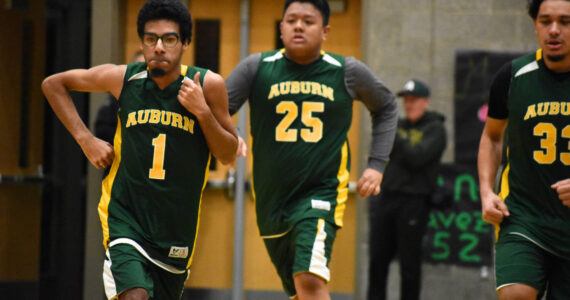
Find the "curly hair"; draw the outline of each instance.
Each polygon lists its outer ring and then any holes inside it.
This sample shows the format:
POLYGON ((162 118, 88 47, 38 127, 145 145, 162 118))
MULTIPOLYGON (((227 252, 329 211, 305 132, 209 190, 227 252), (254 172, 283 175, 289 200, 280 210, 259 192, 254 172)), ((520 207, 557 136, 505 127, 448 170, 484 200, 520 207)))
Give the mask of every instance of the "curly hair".
POLYGON ((330 8, 327 0, 287 0, 284 5, 283 14, 284 15, 287 9, 291 4, 295 2, 308 3, 312 4, 314 6, 319 10, 323 18, 323 26, 329 25, 328 24, 330 16, 330 8))
POLYGON ((140 38, 142 39, 144 32, 144 28, 147 22, 151 21, 164 19, 172 21, 179 25, 181 43, 191 42, 192 28, 192 22, 190 13, 187 7, 179 0, 148 0, 140 9, 137 20, 137 31, 140 38))
MULTIPOLYGON (((537 18, 539 9, 541 5, 545 0, 528 0, 528 13, 530 17, 534 20, 537 18)), ((570 0, 564 0, 566 1, 570 1, 570 0)))

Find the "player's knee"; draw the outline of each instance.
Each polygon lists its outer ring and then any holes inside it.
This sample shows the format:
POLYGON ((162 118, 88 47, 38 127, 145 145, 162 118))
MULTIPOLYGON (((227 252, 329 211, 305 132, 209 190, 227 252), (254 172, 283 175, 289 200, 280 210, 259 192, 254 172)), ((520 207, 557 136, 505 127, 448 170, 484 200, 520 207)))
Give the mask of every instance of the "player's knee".
POLYGON ((322 289, 326 289, 326 284, 325 280, 313 274, 309 273, 300 273, 295 276, 295 286, 298 291, 301 290, 307 293, 313 294, 322 290, 322 289))
POLYGON ((537 297, 538 291, 532 287, 527 285, 521 284, 514 284, 516 285, 505 286, 498 290, 498 296, 499 300, 535 300, 537 297))
POLYGON ((148 292, 145 289, 141 288, 132 288, 120 294, 119 299, 120 300, 148 300, 149 298, 148 292))

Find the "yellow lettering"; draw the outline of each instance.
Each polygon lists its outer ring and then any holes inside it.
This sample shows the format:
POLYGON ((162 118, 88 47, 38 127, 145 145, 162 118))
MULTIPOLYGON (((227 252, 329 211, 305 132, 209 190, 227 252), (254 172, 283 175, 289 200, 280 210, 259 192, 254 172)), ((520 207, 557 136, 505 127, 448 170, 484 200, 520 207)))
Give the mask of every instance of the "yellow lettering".
POLYGON ((301 93, 305 94, 309 94, 311 90, 310 91, 311 86, 310 88, 310 82, 304 81, 302 82, 301 83, 301 93))
POLYGON ((182 117, 180 114, 172 112, 172 121, 171 125, 174 127, 176 127, 182 129, 184 128, 182 122, 182 117))
POLYGON ((311 82, 311 93, 312 95, 316 95, 320 96, 322 95, 321 86, 319 83, 315 82, 311 82))
POLYGON ((529 105, 527 109, 526 116, 525 114, 524 120, 528 120, 527 119, 536 117, 536 109, 534 103, 533 105, 529 105))
POLYGON ((332 101, 334 101, 334 89, 323 84, 322 87, 322 97, 330 99, 332 101))
POLYGON ((300 83, 297 81, 292 81, 291 84, 291 94, 298 94, 300 91, 300 83))
POLYGON ((278 84, 273 84, 271 87, 270 93, 268 97, 268 100, 280 95, 278 87, 278 84))
POLYGON ((144 110, 140 110, 136 112, 132 112, 128 114, 126 128, 133 126, 147 123, 156 124, 161 123, 162 125, 175 127, 183 130, 193 134, 195 121, 194 120, 175 112, 156 110, 158 109, 148 109, 144 110))
POLYGON ((290 93, 290 87, 291 83, 288 81, 286 82, 281 82, 279 86, 280 86, 280 94, 285 95, 290 93))
POLYGON ((558 102, 550 102, 550 108, 549 115, 558 115, 560 111, 560 103, 558 102))
POLYGON ((126 127, 127 128, 131 126, 137 125, 136 118, 136 112, 132 112, 128 114, 128 117, 126 127))
POLYGON ((161 122, 162 124, 167 126, 170 125, 171 119, 171 112, 167 111, 161 111, 161 122))
POLYGON ((160 110, 152 109, 150 112, 150 116, 149 123, 154 124, 155 124, 159 123, 160 119, 160 110))
POLYGON ((565 116, 566 116, 570 115, 570 105, 568 105, 568 102, 562 102, 561 105, 561 114, 565 116))
POLYGON ((146 109, 148 110, 139 110, 138 113, 138 124, 144 124, 148 122, 148 121, 150 110, 146 109))
POLYGON ((539 116, 543 116, 547 114, 548 112, 549 107, 549 103, 547 102, 541 102, 543 103, 538 103, 538 112, 537 112, 539 116))
POLYGON ((184 116, 184 130, 189 132, 193 134, 194 132, 194 120, 192 119, 190 119, 186 116, 184 116))

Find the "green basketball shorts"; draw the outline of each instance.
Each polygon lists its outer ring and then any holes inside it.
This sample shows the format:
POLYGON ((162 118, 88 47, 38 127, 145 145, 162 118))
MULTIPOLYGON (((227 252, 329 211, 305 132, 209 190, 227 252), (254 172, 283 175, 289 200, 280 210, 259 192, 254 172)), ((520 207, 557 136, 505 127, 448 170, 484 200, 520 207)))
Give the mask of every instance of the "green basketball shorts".
POLYGON ((103 275, 105 290, 108 300, 118 299, 119 294, 127 290, 134 288, 142 288, 147 291, 151 299, 168 299, 177 300, 181 298, 185 282, 189 274, 188 270, 179 271, 178 273, 172 273, 160 267, 148 259, 131 244, 126 244, 120 243, 110 247, 106 253, 103 275))
POLYGON ((282 236, 274 238, 265 238, 264 243, 271 259, 281 279, 285 292, 291 297, 295 296, 296 292, 294 284, 294 275, 300 273, 307 272, 323 278, 327 283, 330 279, 330 271, 328 267, 332 252, 332 247, 338 227, 322 219, 313 218, 302 220, 295 224, 291 230, 282 236))
POLYGON ((570 294, 570 261, 552 253, 535 241, 525 236, 515 233, 508 233, 499 236, 495 249, 495 271, 497 291, 503 287, 515 284, 524 284, 532 287, 539 291, 539 295, 537 299, 540 299, 547 289, 547 299, 566 299, 570 294))

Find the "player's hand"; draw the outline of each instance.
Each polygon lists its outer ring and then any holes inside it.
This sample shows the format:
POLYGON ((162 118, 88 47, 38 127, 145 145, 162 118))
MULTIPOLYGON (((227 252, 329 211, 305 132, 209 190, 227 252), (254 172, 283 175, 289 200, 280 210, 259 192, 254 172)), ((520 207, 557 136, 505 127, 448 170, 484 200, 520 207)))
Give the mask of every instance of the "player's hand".
POLYGON ((504 217, 508 217, 510 214, 506 205, 504 202, 497 194, 491 192, 486 195, 482 195, 481 201, 482 205, 482 219, 487 222, 494 225, 498 225, 502 222, 504 217))
POLYGON ((552 185, 551 188, 555 189, 558 194, 559 198, 565 206, 570 207, 570 178, 568 179, 560 180, 552 185))
POLYGON ((94 136, 90 136, 85 140, 80 142, 80 145, 84 153, 92 165, 98 169, 102 169, 107 167, 111 165, 113 161, 115 156, 113 146, 107 142, 98 138, 94 136))
POLYGON ((247 151, 247 145, 245 141, 238 135, 238 146, 236 152, 236 157, 243 156, 241 157, 246 157, 247 151))
POLYGON ((199 80, 200 76, 200 72, 197 72, 194 77, 193 81, 186 77, 183 78, 183 83, 178 93, 178 99, 181 104, 190 112, 198 117, 202 113, 209 110, 209 108, 206 102, 201 85, 199 80))
POLYGON ((366 168, 363 173, 357 184, 357 191, 361 198, 366 198, 372 194, 377 196, 380 192, 380 186, 383 176, 383 174, 376 170, 370 168, 366 168))

